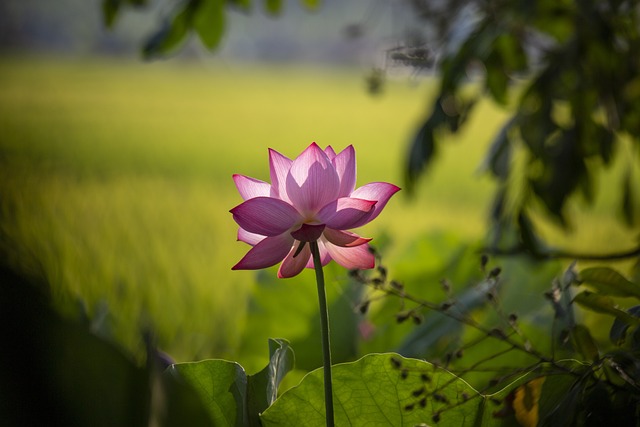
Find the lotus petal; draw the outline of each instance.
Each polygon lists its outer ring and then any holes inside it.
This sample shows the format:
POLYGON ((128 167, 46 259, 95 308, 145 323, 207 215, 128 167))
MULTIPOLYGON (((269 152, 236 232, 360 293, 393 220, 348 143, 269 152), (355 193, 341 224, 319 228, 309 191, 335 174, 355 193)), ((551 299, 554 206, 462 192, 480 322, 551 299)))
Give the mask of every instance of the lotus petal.
POLYGON ((328 158, 332 161, 336 156, 336 154, 334 150, 331 145, 330 145, 326 147, 324 151, 328 158))
POLYGON ((278 271, 278 278, 292 277, 300 273, 305 267, 315 268, 310 249, 313 242, 317 243, 321 265, 325 265, 333 259, 342 266, 351 269, 368 269, 374 267, 376 257, 370 252, 368 243, 371 239, 360 236, 347 230, 364 225, 376 218, 399 187, 392 184, 381 182, 370 183, 354 190, 356 181, 356 167, 355 148, 350 145, 338 153, 329 145, 323 150, 314 142, 293 160, 269 148, 269 161, 271 184, 257 179, 238 174, 233 175, 234 182, 244 202, 232 209, 233 218, 240 227, 237 234, 238 240, 254 246, 232 269, 260 269, 282 262, 278 271))
POLYGON ((237 237, 238 241, 241 241, 249 244, 252 246, 254 246, 265 238, 266 236, 253 233, 247 231, 242 228, 238 229, 237 237))
POLYGON ((325 228, 323 235, 326 240, 330 243, 337 246, 342 247, 352 247, 361 245, 368 242, 372 240, 371 238, 365 238, 351 232, 339 230, 335 230, 330 228, 325 228))
MULTIPOLYGON (((331 260, 331 258, 328 252, 324 243, 324 238, 322 237, 317 241, 318 245, 320 254, 321 263, 323 267, 324 266, 328 264, 331 260)), ((313 257, 310 257, 310 258, 306 266, 308 268, 312 268, 313 270, 314 266, 313 257)))
POLYGON ((348 269, 372 269, 375 265, 375 257, 369 250, 369 245, 365 244, 353 247, 340 247, 329 243, 325 246, 332 259, 342 266, 348 269))
POLYGON ((352 228, 371 212, 377 202, 373 201, 349 197, 343 197, 335 200, 324 206, 315 217, 320 223, 324 223, 329 227, 336 230, 343 230, 352 228))
POLYGON ((284 233, 279 236, 267 237, 255 245, 231 270, 249 270, 260 269, 270 267, 282 261, 287 255, 293 244, 294 240, 288 233, 284 233))
POLYGON ((332 162, 340 179, 339 197, 344 197, 349 196, 355 187, 356 181, 356 164, 355 151, 354 146, 350 145, 332 159, 332 162))
POLYGON ((350 197, 376 201, 375 206, 368 215, 363 217, 355 224, 351 228, 356 228, 364 225, 376 218, 378 216, 389 200, 400 188, 392 184, 384 182, 373 182, 358 188, 351 193, 350 197))
POLYGON ((235 184, 243 200, 246 200, 257 197, 269 197, 271 194, 271 185, 263 181, 238 174, 234 174, 233 177, 235 184))
POLYGON ((291 233, 292 237, 299 241, 304 242, 314 242, 318 240, 323 233, 325 226, 324 224, 313 225, 311 224, 302 224, 302 226, 297 230, 291 233))
POLYGON ((269 149, 270 176, 272 189, 273 193, 272 196, 277 197, 285 201, 289 202, 290 200, 287 195, 286 188, 286 178, 293 162, 292 160, 273 149, 269 149))
POLYGON ((231 210, 234 219, 240 227, 250 232, 266 236, 275 236, 279 235, 293 227, 297 223, 302 222, 300 215, 294 207, 279 199, 268 197, 257 197, 245 201, 231 210))
POLYGON ((292 204, 304 217, 311 217, 321 208, 328 203, 337 198, 340 182, 338 175, 333 165, 323 150, 313 143, 294 160, 286 180, 286 190, 292 204))
POLYGON ((278 278, 289 278, 298 275, 306 266, 311 256, 311 252, 309 246, 306 242, 301 242, 304 246, 296 256, 296 253, 299 248, 295 247, 291 249, 284 259, 278 271, 278 278))

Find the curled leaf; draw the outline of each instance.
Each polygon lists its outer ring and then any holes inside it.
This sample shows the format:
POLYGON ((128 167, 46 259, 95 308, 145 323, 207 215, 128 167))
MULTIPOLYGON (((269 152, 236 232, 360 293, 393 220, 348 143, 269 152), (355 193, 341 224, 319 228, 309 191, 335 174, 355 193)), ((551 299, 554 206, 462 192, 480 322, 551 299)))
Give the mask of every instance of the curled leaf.
MULTIPOLYGON (((483 416, 478 405, 464 403, 479 395, 462 380, 455 377, 450 373, 421 360, 404 358, 396 354, 370 354, 355 362, 336 365, 332 367, 335 414, 335 425, 340 426, 414 426, 434 418, 439 418, 448 425, 465 425, 470 421, 483 416), (432 382, 425 383, 420 373, 428 373, 432 382), (453 411, 441 411, 451 405, 458 405, 453 411), (401 371, 396 366, 402 366, 401 371)), ((319 369, 307 375, 298 386, 287 391, 261 415, 262 426, 325 426, 324 397, 322 382, 323 370, 319 369)))

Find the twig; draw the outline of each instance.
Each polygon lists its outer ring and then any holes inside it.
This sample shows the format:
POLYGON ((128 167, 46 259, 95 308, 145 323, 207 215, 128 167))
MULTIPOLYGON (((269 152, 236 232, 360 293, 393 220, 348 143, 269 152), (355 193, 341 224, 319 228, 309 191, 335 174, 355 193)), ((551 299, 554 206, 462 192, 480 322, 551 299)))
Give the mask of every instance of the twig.
POLYGON ((556 259, 594 260, 599 260, 603 261, 612 260, 619 260, 637 257, 640 257, 640 246, 638 247, 623 251, 605 254, 583 253, 576 253, 568 251, 559 250, 537 251, 532 251, 521 244, 513 247, 504 249, 495 247, 488 247, 481 250, 484 254, 500 256, 515 256, 527 254, 532 256, 537 259, 545 260, 556 259))

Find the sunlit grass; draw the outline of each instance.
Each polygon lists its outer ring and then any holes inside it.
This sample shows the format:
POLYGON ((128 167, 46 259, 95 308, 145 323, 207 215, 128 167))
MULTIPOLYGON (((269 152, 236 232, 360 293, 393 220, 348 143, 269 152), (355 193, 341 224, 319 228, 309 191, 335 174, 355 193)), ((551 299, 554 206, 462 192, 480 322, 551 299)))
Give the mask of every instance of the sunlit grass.
MULTIPOLYGON (((236 357, 254 276, 252 272, 233 272, 229 269, 246 251, 248 246, 235 242, 236 225, 227 211, 240 201, 230 176, 237 172, 268 181, 267 147, 271 147, 293 158, 312 141, 340 149, 353 143, 358 155, 358 182, 389 181, 402 185, 402 163, 408 143, 432 97, 434 82, 424 81, 417 87, 407 81, 389 82, 383 97, 372 97, 366 93, 361 71, 214 63, 209 64, 172 62, 145 64, 99 60, 4 59, 0 67, 0 182, 2 231, 17 245, 12 249, 15 259, 35 259, 43 268, 59 303, 77 298, 85 300, 91 317, 104 302, 110 308, 112 335, 130 351, 141 351, 140 331, 149 327, 157 332, 159 345, 180 360, 217 356, 236 357)), ((384 232, 393 239, 386 258, 390 266, 405 244, 428 231, 451 229, 471 240, 483 237, 492 188, 491 181, 477 170, 486 146, 506 115, 484 102, 465 131, 447 144, 431 171, 422 180, 414 200, 398 194, 378 220, 361 231, 374 238, 384 232)))

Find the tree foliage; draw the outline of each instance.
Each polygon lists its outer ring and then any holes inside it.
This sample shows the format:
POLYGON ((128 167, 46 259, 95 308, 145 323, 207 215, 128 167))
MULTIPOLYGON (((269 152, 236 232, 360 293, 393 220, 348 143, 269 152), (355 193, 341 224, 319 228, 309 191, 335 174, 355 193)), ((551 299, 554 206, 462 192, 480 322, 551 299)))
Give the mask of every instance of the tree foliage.
MULTIPOLYGON (((522 284, 503 280, 501 268, 484 268, 484 277, 459 290, 460 283, 443 282, 443 293, 425 298, 413 292, 423 283, 403 284, 388 277, 386 268, 381 265, 371 274, 354 271, 350 276, 354 283, 370 288, 358 310, 362 313, 376 303, 383 303, 378 316, 395 310, 397 324, 409 324, 421 333, 405 335, 405 341, 414 340, 414 349, 426 341, 434 344, 418 352, 434 362, 403 357, 396 353, 370 353, 356 361, 333 366, 337 424, 355 426, 477 425, 536 426, 629 425, 640 418, 640 362, 640 305, 623 310, 612 299, 623 294, 638 304, 637 284, 610 268, 593 268, 576 271, 572 265, 555 280, 546 295, 554 314, 552 334, 538 334, 514 313, 502 312, 506 308, 499 300, 496 288, 522 284), (610 324, 610 343, 598 343, 574 314, 575 303, 601 314, 606 324, 610 324), (446 329, 449 347, 442 347, 442 328, 420 328, 447 317, 462 327, 446 329), (485 316, 495 310, 497 317, 485 316)), ((146 365, 138 366, 110 342, 95 335, 95 325, 63 318, 49 307, 45 294, 47 283, 37 283, 2 266, 0 270, 0 335, 7 347, 0 358, 10 368, 0 375, 1 415, 9 424, 158 426, 187 425, 210 426, 324 425, 322 369, 310 369, 299 384, 286 391, 278 390, 283 379, 294 367, 294 350, 286 340, 270 340, 266 367, 251 376, 238 363, 216 359, 174 364, 149 341, 146 365)), ((281 308, 285 298, 270 303, 281 308)))
MULTIPOLYGON (((537 259, 573 256, 546 248, 533 227, 532 212, 539 206, 560 225, 568 227, 567 202, 577 194, 593 202, 596 170, 612 164, 615 157, 628 153, 622 162, 626 169, 619 186, 619 217, 631 228, 640 222, 638 210, 640 147, 640 3, 636 0, 449 1, 413 0, 409 2, 416 17, 424 23, 426 38, 409 37, 390 53, 390 59, 418 69, 435 65, 440 76, 440 87, 410 147, 406 165, 407 188, 411 191, 436 157, 444 135, 456 133, 465 126, 480 100, 488 97, 510 114, 488 150, 484 166, 497 182, 492 213, 496 233, 490 251, 501 253, 528 253, 537 259), (515 238, 516 246, 504 247, 515 238)), ((453 293, 451 282, 443 279, 444 300, 417 294, 398 280, 388 280, 386 268, 379 265, 373 274, 352 273, 349 280, 371 288, 358 308, 363 315, 377 303, 376 315, 393 317, 398 324, 414 323, 413 331, 402 330, 394 346, 419 357, 429 357, 433 364, 391 354, 370 354, 357 362, 336 366, 336 396, 340 422, 358 425, 388 417, 388 425, 414 425, 418 423, 530 425, 586 425, 619 424, 640 419, 640 314, 638 280, 603 265, 578 271, 573 264, 559 277, 546 277, 546 271, 536 264, 537 274, 522 275, 532 282, 514 289, 512 299, 531 307, 520 295, 522 289, 544 292, 551 309, 551 325, 540 322, 541 313, 532 309, 528 323, 520 321, 519 312, 505 313, 503 304, 509 297, 501 267, 486 270, 487 258, 482 259, 483 278, 474 281, 456 259, 451 273, 467 284, 459 293, 453 293), (573 314, 577 306, 608 320, 609 343, 598 341, 589 327, 573 314), (620 297, 633 301, 631 307, 619 306, 620 297), (388 302, 400 300, 400 310, 388 302)), ((287 341, 273 341, 268 368, 253 378, 232 362, 213 361, 176 365, 169 371, 193 387, 213 420, 231 425, 323 423, 320 371, 310 372, 299 385, 273 400, 282 375, 291 369, 292 352, 287 341), (286 355, 281 366, 278 354, 286 355)), ((195 33, 208 49, 216 49, 224 33, 226 6, 248 11, 253 6, 250 0, 186 0, 178 3, 143 49, 146 58, 167 55, 180 47, 190 33, 195 33)), ((111 26, 123 6, 145 5, 144 0, 104 0, 105 23, 111 26)), ((578 257, 602 260, 639 257, 640 248, 610 254, 578 257)), ((284 2, 265 0, 262 5, 269 14, 280 14, 284 2)), ((302 1, 313 9, 317 1, 302 1)))
MULTIPOLYGON (((219 46, 225 30, 226 22, 226 7, 247 13, 251 11, 254 6, 252 0, 183 0, 175 3, 172 9, 163 18, 155 32, 150 35, 144 44, 142 51, 144 58, 149 59, 164 57, 179 50, 191 34, 195 33, 203 45, 210 50, 214 50, 219 46)), ((102 0, 103 19, 106 26, 110 28, 114 26, 118 16, 125 7, 143 7, 148 5, 148 0, 102 0)), ((279 16, 284 9, 283 0, 262 0, 262 5, 265 11, 272 16, 279 16)), ((318 5, 318 0, 300 0, 303 5, 310 9, 315 9, 318 5)))
POLYGON ((432 163, 442 133, 454 133, 464 125, 477 100, 486 96, 513 112, 495 138, 486 157, 485 167, 498 181, 492 219, 501 229, 511 229, 520 235, 520 249, 540 256, 543 250, 534 233, 529 219, 531 208, 541 202, 547 213, 565 227, 568 223, 564 205, 573 194, 581 193, 588 202, 593 200, 595 167, 610 165, 623 139, 631 141, 633 155, 626 159, 627 171, 620 185, 619 209, 628 226, 637 225, 640 215, 633 200, 638 195, 640 178, 634 171, 640 160, 640 105, 637 100, 640 83, 640 15, 637 1, 607 1, 591 0, 488 2, 460 0, 436 10, 430 1, 413 1, 415 13, 436 31, 431 40, 422 46, 444 52, 440 64, 441 81, 439 93, 425 122, 413 140, 407 164, 407 181, 410 189, 414 188, 417 177, 432 163), (461 32, 458 25, 464 15, 471 23, 461 42, 450 42, 451 36, 461 32), (517 151, 525 158, 519 167, 514 160, 517 151), (468 91, 469 81, 476 90, 468 91))
MULTIPOLYGON (((619 184, 619 218, 631 228, 640 222, 640 177, 636 169, 640 161, 640 72, 640 6, 638 0, 585 0, 501 1, 455 0, 450 2, 406 1, 421 25, 418 36, 412 33, 390 52, 391 61, 419 69, 435 66, 441 78, 437 96, 429 102, 428 114, 411 142, 405 166, 407 190, 414 191, 419 177, 427 170, 439 152, 443 137, 463 129, 479 100, 487 96, 509 111, 511 116, 496 135, 486 156, 484 167, 497 181, 492 212, 494 235, 491 244, 497 252, 527 252, 537 257, 548 257, 544 243, 540 242, 530 219, 533 208, 542 205, 546 213, 564 228, 571 224, 565 208, 568 199, 579 193, 590 203, 594 198, 594 183, 598 170, 611 164, 615 157, 630 152, 624 161, 626 170, 619 184), (620 149, 626 143, 631 149, 620 149)), ((162 57, 178 50, 193 32, 210 51, 218 47, 224 33, 227 8, 249 13, 257 5, 250 0, 185 0, 175 3, 158 28, 146 41, 142 50, 146 58, 162 57)), ((124 7, 147 6, 147 0, 103 0, 104 23, 111 28, 124 7)), ((285 7, 281 0, 258 1, 266 13, 278 17, 285 7)), ((378 88, 385 70, 375 70, 371 88, 378 88)), ((319 6, 319 0, 299 0, 311 11, 319 6)))

